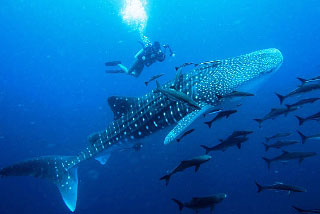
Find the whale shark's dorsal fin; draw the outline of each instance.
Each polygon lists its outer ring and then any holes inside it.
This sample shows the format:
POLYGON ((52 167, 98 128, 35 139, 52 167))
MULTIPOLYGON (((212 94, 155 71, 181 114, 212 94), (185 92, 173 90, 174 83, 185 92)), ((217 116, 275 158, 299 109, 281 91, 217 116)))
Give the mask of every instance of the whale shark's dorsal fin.
POLYGON ((140 98, 134 97, 124 97, 116 96, 112 96, 108 98, 108 103, 114 115, 114 120, 116 120, 120 118, 122 116, 129 112, 137 106, 139 99, 140 98))
POLYGON ((190 113, 180 120, 178 123, 170 132, 166 137, 164 143, 165 144, 171 143, 173 141, 187 129, 189 125, 191 125, 193 121, 197 119, 200 116, 211 108, 213 107, 210 105, 205 105, 207 106, 203 106, 200 110, 195 110, 190 113))

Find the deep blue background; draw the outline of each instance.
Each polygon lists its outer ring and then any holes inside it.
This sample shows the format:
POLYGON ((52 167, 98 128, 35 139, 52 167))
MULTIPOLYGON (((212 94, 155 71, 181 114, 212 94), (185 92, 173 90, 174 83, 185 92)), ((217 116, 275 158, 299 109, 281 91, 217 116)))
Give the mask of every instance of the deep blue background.
MULTIPOLYGON (((181 1, 148 1, 147 8, 149 19, 145 33, 149 38, 170 44, 176 53, 176 58, 169 58, 163 63, 158 63, 146 69, 139 79, 124 75, 105 75, 104 61, 121 59, 127 65, 133 62, 133 55, 140 49, 138 32, 133 30, 123 22, 119 12, 123 5, 123 1, 47 0, 17 1, 1 0, 0 5, 0 167, 31 157, 45 155, 74 155, 86 146, 88 135, 105 127, 114 118, 106 102, 108 96, 115 95, 139 96, 151 90, 155 84, 145 87, 143 82, 155 74, 166 72, 161 82, 175 77, 174 66, 190 61, 203 61, 235 56, 260 49, 274 47, 280 49, 284 56, 283 66, 261 89, 254 97, 246 100, 238 113, 227 120, 222 120, 214 124, 210 131, 200 120, 193 125, 197 130, 178 144, 163 146, 163 140, 169 129, 146 139, 142 152, 118 152, 112 155, 107 165, 103 166, 92 160, 82 164, 79 168, 79 187, 76 213, 178 213, 178 208, 170 199, 174 197, 186 202, 193 197, 223 192, 228 194, 228 198, 216 208, 216 213, 246 213, 273 214, 294 213, 290 206, 294 204, 309 208, 319 208, 320 157, 308 158, 301 166, 295 162, 285 164, 275 164, 269 171, 261 158, 265 155, 269 157, 281 153, 273 150, 266 154, 262 145, 263 137, 279 131, 295 131, 298 127, 294 114, 305 116, 319 111, 320 103, 307 106, 291 115, 266 122, 260 130, 252 119, 263 116, 273 107, 279 106, 279 101, 274 95, 275 91, 285 94, 298 85, 297 76, 309 77, 319 75, 320 65, 319 34, 320 2, 316 0, 299 0, 283 1, 275 0, 181 1), (202 166, 197 174, 191 169, 173 176, 167 189, 159 179, 166 171, 176 166, 180 161, 204 153, 199 144, 214 145, 218 138, 224 138, 235 129, 250 129, 256 131, 241 150, 234 148, 222 153, 213 153, 213 160, 202 166), (305 186, 309 192, 289 196, 285 193, 267 192, 256 194, 255 180, 267 184, 279 181, 305 186)), ((69 213, 56 188, 51 182, 31 178, 14 178, 0 179, 0 213, 69 213)), ((315 142, 310 142, 305 145, 295 145, 289 150, 320 151, 320 146, 315 142)), ((309 135, 319 132, 319 124, 310 121, 300 129, 309 135)), ((287 102, 294 102, 299 98, 292 98, 287 102)), ((299 139, 295 134, 291 139, 299 139)), ((189 209, 183 213, 192 213, 189 209)), ((313 96, 320 96, 317 91, 313 96)))

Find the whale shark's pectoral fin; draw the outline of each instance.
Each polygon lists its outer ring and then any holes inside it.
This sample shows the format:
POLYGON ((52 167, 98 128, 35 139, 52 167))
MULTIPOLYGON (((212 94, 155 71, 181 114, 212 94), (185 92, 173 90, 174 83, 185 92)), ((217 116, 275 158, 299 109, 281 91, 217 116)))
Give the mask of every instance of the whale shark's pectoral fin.
POLYGON ((210 105, 205 105, 207 106, 203 106, 200 110, 195 110, 190 113, 180 120, 178 123, 170 132, 166 137, 164 141, 164 144, 168 144, 175 140, 178 136, 182 134, 188 127, 190 125, 200 116, 213 107, 210 105))

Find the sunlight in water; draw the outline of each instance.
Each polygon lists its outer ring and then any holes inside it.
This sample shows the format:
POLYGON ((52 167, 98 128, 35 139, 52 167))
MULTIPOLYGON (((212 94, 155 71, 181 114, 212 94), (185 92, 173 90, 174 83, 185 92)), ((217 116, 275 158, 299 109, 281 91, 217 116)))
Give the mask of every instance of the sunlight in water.
POLYGON ((141 0, 125 0, 125 3, 123 8, 121 12, 123 20, 129 25, 133 27, 134 29, 138 29, 140 32, 140 34, 143 34, 143 31, 146 25, 147 21, 148 18, 145 10, 146 2, 147 1, 141 0))

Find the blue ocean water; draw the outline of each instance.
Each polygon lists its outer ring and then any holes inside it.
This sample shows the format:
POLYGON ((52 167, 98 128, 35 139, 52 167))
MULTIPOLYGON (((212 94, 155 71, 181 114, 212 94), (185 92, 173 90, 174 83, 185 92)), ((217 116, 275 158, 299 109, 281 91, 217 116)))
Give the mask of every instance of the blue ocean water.
MULTIPOLYGON (((316 0, 298 1, 255 0, 202 1, 147 1, 146 8, 148 20, 144 33, 149 39, 169 44, 177 56, 168 58, 162 63, 156 63, 145 70, 139 78, 123 75, 109 75, 105 73, 104 61, 119 60, 129 66, 133 61, 133 56, 141 47, 137 41, 141 39, 138 32, 122 20, 121 13, 124 1, 108 0, 90 1, 78 0, 64 1, 60 0, 52 1, 14 1, 2 0, 0 6, 0 168, 25 159, 45 155, 74 155, 86 147, 88 134, 104 129, 114 118, 107 102, 107 98, 114 95, 129 96, 142 96, 156 86, 152 82, 147 88, 143 82, 158 73, 167 73, 159 80, 163 83, 175 77, 175 66, 191 61, 199 62, 236 56, 265 48, 278 48, 284 56, 283 66, 260 89, 254 97, 245 99, 237 114, 217 122, 209 130, 203 123, 203 118, 192 125, 197 130, 178 144, 162 145, 169 128, 144 139, 144 148, 139 152, 115 152, 105 166, 94 160, 84 162, 79 168, 79 181, 77 213, 179 213, 177 205, 172 202, 171 198, 187 201, 196 196, 203 196, 221 192, 229 194, 227 199, 215 208, 215 213, 275 213, 294 213, 291 204, 307 208, 319 208, 320 180, 319 155, 300 163, 274 164, 269 171, 261 156, 272 157, 282 152, 275 150, 265 153, 263 145, 264 137, 279 132, 300 130, 309 135, 319 133, 319 123, 311 122, 299 127, 295 115, 306 116, 318 112, 320 103, 306 106, 288 116, 265 122, 260 130, 252 119, 261 117, 280 104, 274 92, 286 94, 297 86, 297 76, 308 78, 319 75, 320 2, 316 0), (221 138, 225 138, 235 130, 254 130, 249 140, 240 150, 233 148, 225 152, 215 152, 211 161, 201 166, 197 173, 190 169, 173 176, 167 188, 159 178, 181 161, 204 153, 199 144, 214 145, 221 138), (279 181, 307 187, 308 193, 292 194, 270 192, 256 193, 255 180, 266 185, 279 181)), ((0 213, 71 213, 64 204, 56 187, 48 181, 29 177, 11 177, 0 179, 0 213)), ((320 152, 320 147, 315 141, 302 145, 294 145, 287 150, 320 152)), ((319 96, 319 91, 307 94, 302 98, 319 96)), ((288 99, 289 104, 299 100, 302 96, 288 99)), ((300 139, 295 133, 290 139, 300 139)), ((182 213, 193 213, 186 209, 182 213)), ((208 209, 200 213, 209 213, 208 209)))

